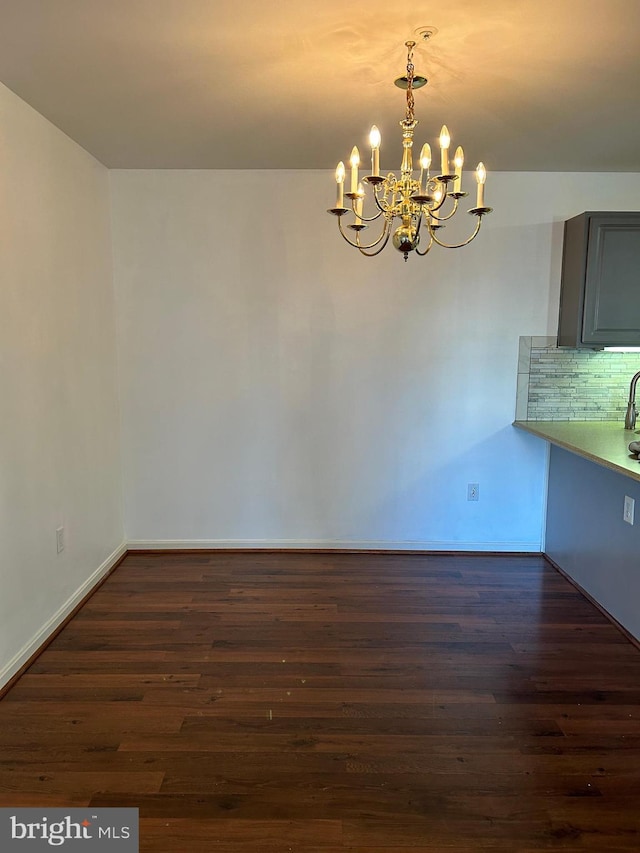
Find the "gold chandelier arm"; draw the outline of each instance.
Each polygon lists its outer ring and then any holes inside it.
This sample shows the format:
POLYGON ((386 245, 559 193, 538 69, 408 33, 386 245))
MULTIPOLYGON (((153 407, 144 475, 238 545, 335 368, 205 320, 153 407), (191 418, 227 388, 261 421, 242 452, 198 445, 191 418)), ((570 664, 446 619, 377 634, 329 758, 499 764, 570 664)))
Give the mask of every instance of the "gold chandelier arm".
MULTIPOLYGON (((451 211, 448 215, 444 216, 439 216, 432 212, 433 217, 439 221, 437 222, 442 222, 452 218, 455 214, 457 212, 459 201, 458 199, 454 199, 453 207, 451 211)), ((442 203, 437 207, 433 209, 438 211, 444 202, 444 198, 442 203)))
POLYGON ((338 223, 340 232, 347 243, 353 247, 362 251, 362 249, 369 249, 374 248, 379 245, 386 235, 385 246, 390 232, 390 222, 387 220, 379 237, 375 241, 370 244, 362 246, 359 239, 359 231, 362 229, 358 229, 356 233, 356 242, 352 242, 345 233, 341 221, 341 217, 338 217, 338 223))
MULTIPOLYGON (((391 233, 390 222, 387 223, 383 232, 384 239, 382 243, 376 251, 372 252, 363 251, 365 249, 370 247, 361 247, 358 241, 358 248, 361 254, 367 257, 373 257, 379 254, 385 247, 389 239, 391 233)), ((359 240, 359 233, 356 239, 359 240)))
POLYGON ((448 197, 446 190, 447 184, 442 182, 436 178, 431 178, 426 182, 427 194, 435 196, 439 190, 441 193, 440 201, 435 204, 431 207, 427 207, 427 208, 431 214, 441 209, 444 205, 448 197))
MULTIPOLYGON (((379 211, 372 217, 365 217, 361 215, 359 218, 362 222, 372 222, 377 220, 385 211, 381 207, 379 211)), ((355 208, 356 202, 354 198, 352 201, 352 211, 356 216, 356 206, 355 208)))
MULTIPOLYGON (((387 202, 383 204, 384 200, 384 195, 381 200, 379 196, 378 187, 374 187, 374 199, 378 208, 382 213, 387 214, 391 213, 394 205, 387 202)), ((394 198, 396 194, 394 190, 391 197, 394 198)))
POLYGON ((430 234, 430 240, 428 245, 424 251, 420 251, 420 250, 416 248, 415 250, 417 255, 421 256, 425 256, 430 250, 434 244, 433 232, 429 232, 430 234))
POLYGON ((416 236, 419 237, 422 223, 423 219, 423 208, 421 204, 419 211, 415 227, 416 232, 416 236))
POLYGON ((347 243, 354 248, 358 248, 357 242, 352 242, 344 232, 342 224, 342 217, 338 217, 339 230, 342 236, 347 243))
MULTIPOLYGON (((427 224, 427 229, 430 237, 428 245, 424 251, 420 251, 416 246, 415 250, 417 255, 424 256, 429 252, 433 245, 433 233, 427 224)), ((423 219, 423 206, 421 206, 420 211, 416 225, 416 236, 419 237, 422 223, 423 219)))
POLYGON ((475 238, 479 231, 481 226, 482 217, 478 215, 478 221, 476 225, 475 229, 471 235, 468 239, 461 243, 452 245, 441 242, 432 231, 432 239, 440 246, 446 248, 460 248, 467 245, 475 238))

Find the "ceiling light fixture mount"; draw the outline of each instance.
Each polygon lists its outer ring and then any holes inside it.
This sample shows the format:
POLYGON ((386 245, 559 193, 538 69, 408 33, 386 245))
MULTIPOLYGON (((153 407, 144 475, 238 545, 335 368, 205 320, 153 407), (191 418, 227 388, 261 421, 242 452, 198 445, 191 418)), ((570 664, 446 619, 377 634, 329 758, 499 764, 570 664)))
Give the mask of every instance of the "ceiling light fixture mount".
MULTIPOLYGON (((385 248, 391 236, 394 247, 403 253, 406 262, 410 251, 422 256, 426 255, 435 243, 445 248, 459 248, 470 243, 479 232, 483 217, 493 209, 484 205, 484 193, 486 171, 484 165, 479 163, 476 172, 477 187, 476 206, 467 212, 477 217, 476 227, 470 237, 460 243, 448 244, 440 240, 436 234, 457 212, 460 199, 469 195, 461 189, 464 154, 460 146, 456 149, 452 171, 449 158, 450 134, 445 124, 442 128, 439 140, 441 152, 440 175, 430 176, 431 150, 427 142, 421 149, 419 180, 413 177, 412 151, 414 130, 418 122, 415 118, 413 90, 426 85, 427 79, 414 73, 413 52, 417 42, 410 40, 405 43, 407 50, 407 74, 395 80, 395 85, 406 90, 406 116, 400 123, 403 140, 403 153, 400 178, 390 171, 384 178, 380 173, 379 159, 381 138, 376 125, 372 127, 369 139, 371 150, 371 173, 362 180, 371 187, 376 211, 373 216, 365 217, 363 213, 365 190, 358 178, 360 159, 358 148, 354 146, 350 157, 351 173, 350 191, 344 192, 345 170, 344 163, 340 162, 336 170, 337 196, 336 206, 327 212, 337 216, 340 233, 347 243, 369 258, 377 255, 385 248), (359 233, 379 218, 383 222, 382 232, 372 243, 362 244, 359 233), (347 227, 355 233, 353 241, 345 232, 342 217, 350 213, 356 218, 347 227), (429 243, 424 250, 418 249, 422 228, 428 233, 429 243), (449 200, 452 208, 446 214, 442 209, 449 200), (344 206, 345 195, 351 202, 351 208, 344 206), (392 235, 392 226, 396 219, 400 221, 392 235)), ((415 33, 425 41, 435 34, 434 28, 422 28, 415 33)))
POLYGON ((438 31, 436 27, 430 26, 424 26, 418 28, 414 31, 421 41, 427 41, 432 38, 436 35, 438 31))

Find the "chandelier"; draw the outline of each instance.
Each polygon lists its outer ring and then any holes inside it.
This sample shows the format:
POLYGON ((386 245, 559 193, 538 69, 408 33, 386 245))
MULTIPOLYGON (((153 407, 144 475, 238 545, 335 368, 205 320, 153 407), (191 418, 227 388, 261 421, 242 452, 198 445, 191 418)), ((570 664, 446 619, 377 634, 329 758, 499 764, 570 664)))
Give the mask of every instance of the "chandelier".
MULTIPOLYGON (((369 139, 371 150, 371 174, 358 181, 360 158, 358 149, 355 145, 351 153, 350 191, 344 193, 345 171, 344 163, 340 162, 336 170, 337 196, 336 206, 328 211, 337 217, 340 232, 345 240, 365 256, 372 257, 380 253, 388 243, 395 221, 400 221, 393 232, 392 243, 407 259, 410 251, 425 256, 435 244, 447 248, 460 248, 470 243, 479 232, 483 216, 493 210, 484 203, 486 172, 483 162, 478 164, 476 172, 477 188, 476 205, 467 212, 478 219, 472 234, 461 243, 451 244, 442 241, 436 233, 457 213, 459 200, 469 195, 461 189, 464 154, 460 145, 455 152, 452 172, 449 158, 450 136, 445 124, 440 135, 440 174, 431 177, 431 148, 426 142, 421 149, 419 179, 414 178, 412 151, 414 130, 418 122, 414 117, 414 90, 427 84, 426 78, 414 74, 413 52, 416 42, 407 40, 407 76, 395 79, 395 85, 406 90, 406 117, 401 121, 403 153, 399 179, 392 171, 383 177, 380 173, 380 134, 376 125, 372 127, 369 139), (382 224, 381 232, 373 242, 362 242, 361 233, 379 219, 382 224), (371 216, 364 216, 365 192, 363 182, 370 186, 375 213, 371 216), (354 219, 347 227, 354 233, 352 240, 345 231, 343 221, 351 213, 354 219), (345 196, 351 201, 351 207, 344 207, 345 196), (418 248, 422 239, 423 249, 418 248)), ((432 32, 426 30, 422 35, 427 39, 432 32)))

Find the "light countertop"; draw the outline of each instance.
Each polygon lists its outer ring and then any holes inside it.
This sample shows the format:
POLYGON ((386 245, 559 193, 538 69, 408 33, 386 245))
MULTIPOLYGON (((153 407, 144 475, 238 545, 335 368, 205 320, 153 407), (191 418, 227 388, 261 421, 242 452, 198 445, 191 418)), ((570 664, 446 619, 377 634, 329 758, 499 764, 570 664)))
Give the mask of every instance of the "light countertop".
POLYGON ((631 441, 640 441, 640 430, 636 431, 625 430, 623 421, 515 421, 514 426, 570 451, 616 472, 640 481, 640 461, 628 451, 628 446, 631 441))

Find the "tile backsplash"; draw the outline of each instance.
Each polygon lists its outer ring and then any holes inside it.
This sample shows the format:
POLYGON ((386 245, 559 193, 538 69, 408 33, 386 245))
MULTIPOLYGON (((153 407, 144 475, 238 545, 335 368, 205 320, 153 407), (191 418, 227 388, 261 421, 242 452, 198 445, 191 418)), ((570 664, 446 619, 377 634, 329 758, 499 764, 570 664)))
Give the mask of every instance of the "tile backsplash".
POLYGON ((516 413, 516 420, 624 420, 631 378, 640 368, 640 352, 610 352, 579 349, 557 348, 555 337, 520 337, 516 413))

